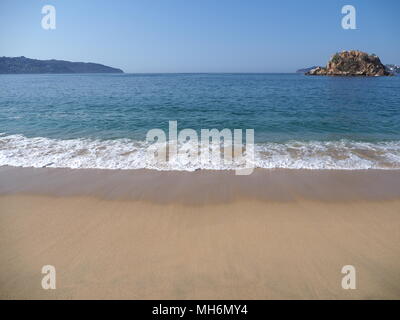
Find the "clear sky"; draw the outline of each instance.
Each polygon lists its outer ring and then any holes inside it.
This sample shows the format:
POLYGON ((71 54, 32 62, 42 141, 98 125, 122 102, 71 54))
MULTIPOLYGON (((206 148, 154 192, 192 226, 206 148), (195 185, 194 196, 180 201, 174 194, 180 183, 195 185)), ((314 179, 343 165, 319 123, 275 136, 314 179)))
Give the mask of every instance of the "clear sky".
POLYGON ((0 56, 23 56, 40 59, 61 59, 75 61, 96 62, 121 68, 126 72, 292 72, 299 68, 315 65, 325 65, 330 56, 335 52, 347 49, 358 49, 381 56, 382 62, 400 64, 400 0, 394 0, 184 0, 0 0, 0 56), (355 6, 357 13, 357 30, 344 30, 341 26, 341 7, 347 4, 355 6), (41 8, 47 4, 54 5, 57 13, 56 30, 44 30, 41 26, 41 8))

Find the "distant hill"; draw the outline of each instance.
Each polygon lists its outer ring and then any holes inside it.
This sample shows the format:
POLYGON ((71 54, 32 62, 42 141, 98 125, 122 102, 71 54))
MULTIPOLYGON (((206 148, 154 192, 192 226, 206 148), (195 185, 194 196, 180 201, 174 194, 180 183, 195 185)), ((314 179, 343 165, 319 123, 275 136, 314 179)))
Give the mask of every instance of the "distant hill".
POLYGON ((47 74, 80 73, 124 73, 121 69, 114 68, 95 63, 74 62, 59 60, 42 60, 30 59, 22 56, 20 57, 0 57, 0 74, 40 74, 42 73, 47 74))
POLYGON ((391 72, 396 73, 400 73, 400 66, 398 65, 391 64, 387 64, 385 65, 387 69, 391 72))
POLYGON ((305 73, 311 71, 311 70, 316 68, 320 66, 313 66, 311 67, 305 68, 297 70, 296 73, 305 73))

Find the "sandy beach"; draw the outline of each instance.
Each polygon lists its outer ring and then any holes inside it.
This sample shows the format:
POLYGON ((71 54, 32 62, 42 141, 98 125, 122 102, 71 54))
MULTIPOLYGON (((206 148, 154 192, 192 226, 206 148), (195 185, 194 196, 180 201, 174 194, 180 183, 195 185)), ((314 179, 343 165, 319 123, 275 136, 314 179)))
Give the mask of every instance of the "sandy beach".
POLYGON ((0 171, 0 299, 400 299, 400 171, 284 171, 258 170, 249 177, 238 177, 228 172, 171 172, 107 170, 33 169, 2 167, 0 171), (341 286, 341 267, 352 264, 357 270, 357 290, 344 290, 341 286), (42 265, 55 265, 57 273, 57 290, 42 290, 42 265))

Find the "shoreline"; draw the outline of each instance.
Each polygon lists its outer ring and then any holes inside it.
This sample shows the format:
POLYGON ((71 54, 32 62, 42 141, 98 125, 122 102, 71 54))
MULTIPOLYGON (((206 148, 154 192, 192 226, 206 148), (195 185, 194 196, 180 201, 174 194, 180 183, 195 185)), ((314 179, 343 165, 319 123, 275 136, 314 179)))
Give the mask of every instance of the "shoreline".
MULTIPOLYGON (((170 160, 168 152, 169 148, 157 151, 167 157, 154 163, 154 158, 149 151, 158 145, 152 141, 116 138, 108 139, 100 134, 97 138, 83 137, 65 137, 65 139, 36 136, 25 136, 21 134, 10 134, 0 133, 0 166, 30 167, 39 168, 51 168, 133 170, 144 169, 164 171, 183 171, 192 172, 198 170, 233 170, 243 168, 243 163, 239 165, 230 161, 226 162, 211 154, 213 161, 182 162, 179 156, 173 156, 170 160)), ((320 140, 307 139, 303 141, 287 137, 281 141, 259 142, 254 144, 254 157, 247 158, 246 163, 257 169, 290 170, 343 170, 350 171, 374 169, 385 170, 400 170, 400 164, 398 156, 400 148, 400 140, 396 139, 370 140, 346 139, 330 140, 322 135, 320 140)), ((203 151, 193 139, 194 144, 189 147, 190 151, 196 153, 202 158, 203 151)), ((176 123, 172 125, 170 120, 168 130, 163 129, 164 133, 175 135, 176 123)), ((177 149, 184 147, 180 142, 177 149)), ((177 127, 181 130, 182 123, 177 127)), ((246 137, 246 142, 243 146, 249 142, 246 137)))
POLYGON ((298 199, 324 201, 361 201, 368 200, 375 201, 400 199, 400 170, 359 170, 355 171, 341 170, 269 169, 255 169, 250 176, 237 176, 234 171, 225 171, 199 170, 194 172, 178 171, 161 171, 145 169, 127 170, 49 168, 26 168, 4 166, 0 168, 0 195, 18 194, 52 196, 84 196, 118 200, 142 200, 154 203, 172 203, 195 204, 228 203, 237 200, 284 201, 293 201, 298 199))

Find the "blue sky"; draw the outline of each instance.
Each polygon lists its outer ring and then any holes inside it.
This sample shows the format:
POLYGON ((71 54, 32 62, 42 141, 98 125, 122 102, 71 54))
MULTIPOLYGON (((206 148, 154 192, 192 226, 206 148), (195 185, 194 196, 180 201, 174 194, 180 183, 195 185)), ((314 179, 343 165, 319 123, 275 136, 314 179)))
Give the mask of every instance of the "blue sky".
POLYGON ((273 0, 106 0, 0 0, 0 56, 23 56, 40 59, 61 59, 75 61, 97 62, 121 68, 126 72, 292 72, 299 68, 315 65, 324 65, 334 52, 346 49, 358 49, 379 55, 384 63, 400 63, 400 0, 273 0), (44 30, 41 26, 41 8, 47 4, 54 5, 57 11, 57 30, 44 30), (357 30, 344 30, 341 26, 341 7, 347 4, 355 6, 357 13, 357 30))

